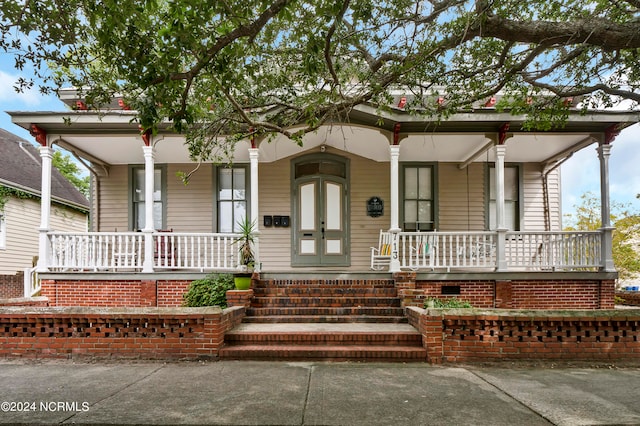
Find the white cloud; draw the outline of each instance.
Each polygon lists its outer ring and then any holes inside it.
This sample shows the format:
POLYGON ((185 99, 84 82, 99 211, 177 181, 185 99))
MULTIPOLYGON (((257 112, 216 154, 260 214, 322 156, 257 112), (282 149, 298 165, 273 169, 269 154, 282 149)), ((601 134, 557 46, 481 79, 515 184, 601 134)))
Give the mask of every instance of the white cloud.
POLYGON ((3 104, 23 105, 33 107, 41 104, 44 98, 38 91, 36 87, 21 93, 16 92, 14 87, 19 77, 18 75, 10 74, 0 70, 0 98, 3 104))
MULTIPOLYGON (((640 191, 640 150, 638 146, 640 142, 640 125, 636 124, 621 132, 612 145, 611 155, 609 161, 609 171, 610 197, 612 202, 631 204, 635 209, 640 210, 640 202, 635 197, 640 191)), ((577 153, 562 166, 562 183, 563 213, 569 213, 574 210, 574 206, 580 204, 580 196, 589 191, 600 197, 600 165, 596 150, 597 144, 593 144, 577 153)))

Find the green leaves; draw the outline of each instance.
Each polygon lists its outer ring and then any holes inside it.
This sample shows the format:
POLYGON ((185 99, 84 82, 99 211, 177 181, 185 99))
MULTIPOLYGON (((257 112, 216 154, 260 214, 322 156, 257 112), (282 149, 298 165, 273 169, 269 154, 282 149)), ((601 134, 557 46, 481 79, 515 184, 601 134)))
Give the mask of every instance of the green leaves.
POLYGON ((183 302, 184 306, 190 307, 219 306, 223 309, 227 307, 226 292, 234 288, 234 284, 233 275, 229 274, 209 274, 205 278, 192 281, 183 297, 183 302))
POLYGON ((640 100, 640 34, 637 30, 638 4, 600 0, 523 0, 416 2, 412 0, 368 1, 230 0, 215 3, 195 0, 31 0, 4 0, 0 16, 0 48, 14 54, 18 70, 35 67, 34 75, 23 75, 16 86, 23 91, 38 80, 43 91, 69 86, 83 88, 88 104, 97 109, 117 93, 139 113, 137 119, 144 128, 154 128, 164 120, 186 135, 194 159, 202 160, 228 151, 235 139, 228 135, 247 135, 249 127, 263 134, 282 133, 301 143, 303 135, 332 120, 341 120, 357 105, 372 102, 385 109, 391 87, 414 95, 404 111, 414 115, 443 117, 461 110, 472 110, 497 93, 503 94, 500 109, 528 116, 531 129, 547 129, 559 126, 566 118, 565 97, 581 98, 584 105, 611 106, 627 98, 636 109, 640 100), (432 101, 437 94, 446 97, 446 108, 439 107, 432 101))

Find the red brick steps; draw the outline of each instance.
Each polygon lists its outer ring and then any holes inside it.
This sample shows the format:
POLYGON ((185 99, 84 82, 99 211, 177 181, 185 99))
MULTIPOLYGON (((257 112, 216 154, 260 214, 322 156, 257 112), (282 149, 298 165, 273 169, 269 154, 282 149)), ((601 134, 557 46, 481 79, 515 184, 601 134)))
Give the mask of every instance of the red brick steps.
POLYGON ((392 280, 350 280, 318 279, 297 281, 293 279, 279 280, 270 279, 261 281, 253 288, 254 296, 242 324, 225 335, 225 345, 220 352, 221 359, 282 360, 373 361, 426 362, 426 352, 422 344, 422 336, 408 323, 392 280))
POLYGON ((220 350, 220 357, 224 359, 269 360, 277 359, 290 360, 319 360, 342 361, 346 360, 369 361, 399 361, 403 362, 416 361, 421 362, 426 360, 426 351, 422 346, 422 337, 414 328, 407 324, 340 324, 299 323, 295 324, 242 324, 230 332, 225 337, 226 345, 220 350))

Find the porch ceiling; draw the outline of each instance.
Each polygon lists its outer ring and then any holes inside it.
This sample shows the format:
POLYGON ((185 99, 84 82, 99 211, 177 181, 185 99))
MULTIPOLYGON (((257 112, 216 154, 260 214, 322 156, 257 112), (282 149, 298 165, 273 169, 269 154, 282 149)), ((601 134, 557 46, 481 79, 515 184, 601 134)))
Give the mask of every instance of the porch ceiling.
MULTIPOLYGON (((507 138, 506 162, 545 162, 584 148, 594 142, 593 136, 602 135, 605 130, 613 125, 625 127, 638 121, 637 114, 614 112, 602 112, 585 115, 574 114, 564 128, 553 132, 527 132, 522 129, 523 120, 506 113, 491 111, 458 114, 441 123, 428 122, 400 111, 393 111, 380 117, 378 112, 367 106, 361 106, 350 115, 349 123, 337 123, 325 126, 305 137, 302 148, 282 135, 260 142, 260 162, 269 162, 312 150, 320 152, 323 146, 382 162, 389 161, 389 146, 393 139, 393 127, 400 122, 400 161, 464 162, 468 160, 481 161, 493 161, 493 150, 486 148, 504 123, 509 123, 511 137, 507 138)), ((142 142, 136 124, 131 122, 134 113, 127 111, 109 111, 100 115, 90 111, 80 112, 10 112, 13 122, 28 130, 32 122, 48 131, 49 139, 90 161, 108 164, 130 164, 143 163, 142 142), (71 125, 66 125, 63 119, 71 117, 71 125)), ((183 137, 162 128, 160 134, 154 138, 157 163, 191 163, 183 137)), ((238 143, 234 162, 248 162, 249 141, 238 143)))

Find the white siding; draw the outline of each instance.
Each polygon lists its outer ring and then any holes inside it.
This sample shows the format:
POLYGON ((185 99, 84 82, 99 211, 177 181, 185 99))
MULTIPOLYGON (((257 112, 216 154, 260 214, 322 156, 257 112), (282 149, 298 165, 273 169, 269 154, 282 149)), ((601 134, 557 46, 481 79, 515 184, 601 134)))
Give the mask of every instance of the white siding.
POLYGON ((439 163, 438 168, 438 184, 439 208, 437 215, 439 224, 438 231, 481 231, 485 229, 485 163, 473 163, 464 169, 460 170, 457 163, 439 163))
POLYGON ((100 206, 98 210, 100 216, 99 221, 99 231, 106 232, 123 231, 129 231, 129 202, 128 198, 129 190, 128 186, 129 182, 128 171, 129 169, 127 165, 119 165, 110 167, 109 176, 100 178, 99 193, 99 201, 100 206))
POLYGON ((290 269, 291 251, 291 235, 293 222, 289 228, 277 227, 264 227, 262 221, 263 215, 278 215, 291 216, 291 210, 290 159, 285 159, 270 163, 260 163, 258 172, 259 180, 259 220, 258 227, 260 232, 259 239, 260 243, 259 254, 262 265, 265 270, 276 271, 290 269))
POLYGON ((549 174, 547 179, 548 197, 548 209, 545 204, 543 178, 540 164, 526 163, 523 168, 523 196, 524 222, 521 227, 522 230, 531 231, 545 231, 545 210, 548 210, 550 229, 552 231, 557 231, 561 230, 560 204, 560 183, 559 174, 557 170, 549 174))
MULTIPOLYGON (((38 255, 40 215, 40 200, 10 198, 5 206, 6 238, 6 249, 0 249, 0 274, 7 274, 12 275, 19 271, 32 266, 33 258, 38 255)), ((51 230, 66 232, 87 232, 87 216, 80 212, 53 203, 51 210, 51 230)))
POLYGON ((194 165, 190 164, 172 164, 167 166, 166 181, 166 205, 167 217, 166 228, 178 232, 213 232, 214 190, 212 186, 213 182, 213 167, 210 163, 202 165, 198 171, 193 174, 188 184, 184 185, 183 181, 176 175, 177 171, 186 172, 193 170, 194 165))

